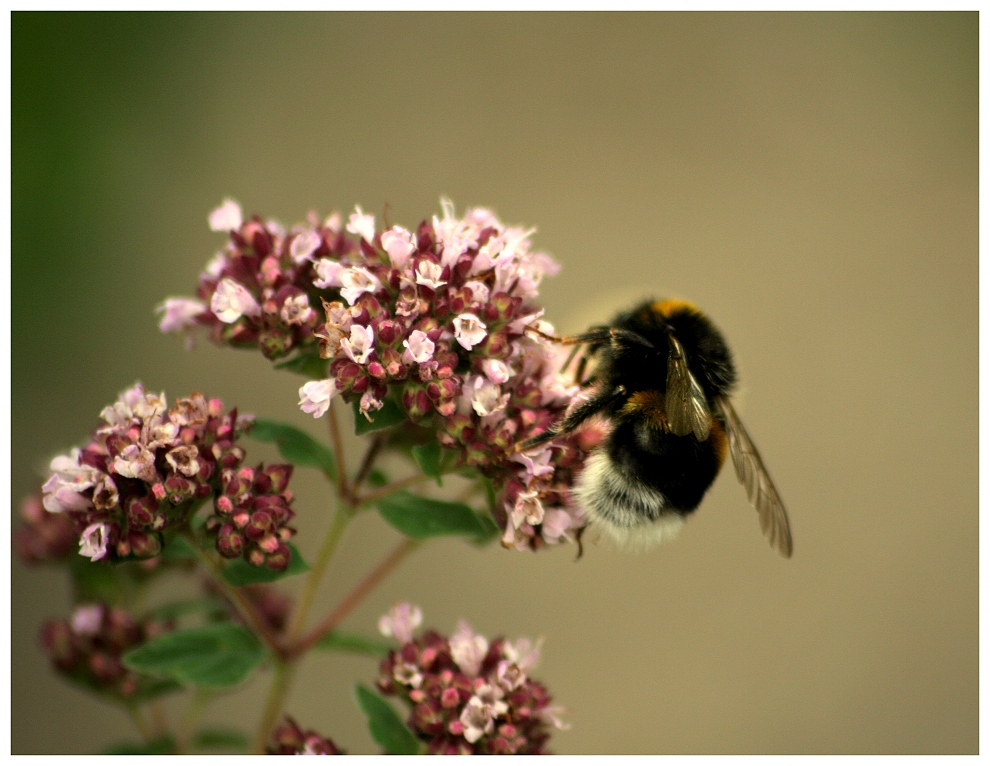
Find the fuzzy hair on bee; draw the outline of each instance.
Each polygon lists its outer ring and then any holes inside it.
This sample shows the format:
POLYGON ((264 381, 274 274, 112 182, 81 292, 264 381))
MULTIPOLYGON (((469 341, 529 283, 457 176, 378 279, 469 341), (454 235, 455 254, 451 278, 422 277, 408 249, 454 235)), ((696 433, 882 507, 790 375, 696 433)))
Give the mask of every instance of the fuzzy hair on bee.
POLYGON ((577 380, 591 395, 571 409, 561 422, 516 446, 524 452, 574 430, 596 415, 607 419, 612 427, 604 442, 592 451, 575 489, 577 499, 590 518, 621 544, 638 548, 672 538, 700 503, 730 453, 737 477, 758 513, 761 528, 773 548, 786 558, 792 556, 793 544, 786 510, 760 456, 728 398, 737 382, 732 356, 720 331, 695 305, 683 300, 651 300, 617 316, 610 325, 593 327, 583 334, 548 339, 567 345, 585 346, 577 368, 577 380))

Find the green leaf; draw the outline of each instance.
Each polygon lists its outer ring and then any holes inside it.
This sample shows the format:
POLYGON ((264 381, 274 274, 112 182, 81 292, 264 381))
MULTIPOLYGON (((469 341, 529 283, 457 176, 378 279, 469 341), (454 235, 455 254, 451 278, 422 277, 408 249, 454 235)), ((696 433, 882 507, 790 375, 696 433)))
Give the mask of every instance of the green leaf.
POLYGON ((72 559, 70 566, 74 597, 76 603, 101 601, 115 605, 133 587, 123 567, 116 566, 104 561, 93 561, 81 556, 77 556, 72 559))
POLYGON ((183 535, 176 534, 167 542, 162 551, 161 555, 162 561, 171 563, 187 560, 198 560, 197 554, 187 539, 183 535))
POLYGON ((406 420, 406 413, 391 400, 385 398, 382 408, 370 414, 374 421, 369 422, 366 416, 360 412, 360 402, 356 400, 352 405, 355 421, 355 433, 360 436, 370 432, 393 426, 406 420))
POLYGON ((159 620, 173 620, 185 615, 200 612, 227 612, 227 602, 217 597, 203 597, 167 603, 149 610, 147 617, 159 620))
POLYGON ((169 677, 185 684, 203 688, 220 688, 234 685, 242 681, 264 659, 265 649, 247 629, 232 623, 218 623, 203 627, 166 633, 122 656, 124 665, 133 670, 149 674, 169 677))
POLYGON ((392 647, 385 642, 367 638, 356 634, 350 634, 337 631, 331 631, 315 644, 316 648, 334 651, 345 651, 370 655, 380 659, 387 656, 392 647))
POLYGON ((237 587, 259 583, 271 583, 286 577, 306 573, 310 568, 297 549, 292 543, 286 543, 291 552, 290 562, 286 570, 280 572, 263 567, 256 567, 250 564, 242 558, 232 560, 223 568, 223 577, 229 583, 237 587))
POLYGON ((134 702, 143 702, 178 691, 182 691, 183 686, 173 679, 167 678, 155 679, 142 684, 131 700, 134 702))
POLYGON ((489 532, 489 528, 472 508, 462 503, 449 502, 421 497, 406 491, 399 491, 377 500, 376 505, 383 518, 392 526, 407 536, 418 539, 447 535, 464 535, 479 538, 486 536, 489 532))
POLYGON ((373 469, 368 476, 365 483, 374 488, 379 488, 387 485, 389 482, 387 475, 379 469, 373 469))
POLYGON ((481 534, 473 541, 478 545, 484 545, 490 542, 498 536, 501 531, 495 521, 488 514, 478 514, 479 523, 484 527, 485 531, 481 534))
POLYGON ((443 449, 437 441, 431 441, 426 444, 412 447, 412 455, 424 474, 436 480, 438 485, 442 487, 442 479, 441 464, 443 456, 443 449))
POLYGON ((415 755, 421 753, 421 745, 415 736, 402 721, 391 706, 386 701, 362 684, 357 684, 355 688, 358 703, 368 719, 369 729, 374 740, 382 747, 386 754, 401 755, 415 755))
POLYGON ((109 747, 103 754, 106 755, 164 755, 174 753, 174 741, 170 735, 165 735, 147 743, 137 743, 125 742, 116 744, 109 747))
POLYGON ((203 729, 196 732, 192 741, 193 748, 200 750, 214 748, 223 748, 239 750, 245 750, 249 743, 248 737, 239 731, 228 729, 203 729))
POLYGON ((336 478, 336 468, 334 456, 330 449, 303 431, 290 425, 267 420, 256 420, 249 436, 264 442, 274 442, 278 448, 281 455, 289 462, 298 465, 316 467, 332 480, 336 478))
POLYGON ((288 360, 273 364, 275 369, 286 370, 300 374, 312 379, 317 380, 323 379, 327 377, 326 372, 328 362, 320 357, 319 352, 308 354, 300 354, 288 360))

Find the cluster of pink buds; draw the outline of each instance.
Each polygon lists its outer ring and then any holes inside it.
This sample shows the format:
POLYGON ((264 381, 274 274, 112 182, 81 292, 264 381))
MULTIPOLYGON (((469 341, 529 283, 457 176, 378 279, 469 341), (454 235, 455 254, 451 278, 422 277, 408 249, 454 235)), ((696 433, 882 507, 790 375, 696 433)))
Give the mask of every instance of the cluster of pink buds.
POLYGON ((120 659, 124 653, 174 628, 173 624, 153 620, 139 621, 120 609, 97 603, 77 606, 69 620, 48 621, 41 630, 41 642, 53 665, 58 672, 86 686, 127 699, 132 698, 155 680, 126 669, 120 659))
POLYGON ((524 638, 512 643, 499 637, 490 642, 461 621, 455 634, 447 638, 429 629, 415 637, 414 632, 423 619, 419 608, 403 603, 396 606, 378 622, 381 632, 396 639, 402 645, 382 661, 377 686, 384 694, 398 696, 412 708, 407 723, 414 733, 425 742, 430 754, 544 754, 552 728, 565 729, 558 716, 562 709, 550 706, 551 698, 545 687, 527 675, 539 660, 539 646, 524 638))
POLYGON ((187 332, 199 324, 208 326, 215 341, 237 345, 258 344, 270 358, 296 347, 326 359, 328 377, 305 384, 300 390, 300 408, 318 418, 325 414, 335 396, 357 403, 369 421, 388 399, 402 408, 412 421, 435 430, 442 445, 504 488, 496 516, 504 531, 503 545, 522 549, 573 540, 586 521, 568 491, 588 452, 577 437, 564 437, 532 454, 515 454, 514 445, 560 421, 578 391, 561 372, 559 351, 546 336, 554 332, 536 301, 540 281, 560 268, 546 253, 531 251, 530 230, 504 225, 488 209, 470 209, 459 219, 449 201, 443 200, 443 216, 423 221, 414 232, 397 225, 379 231, 374 217, 357 206, 344 225, 337 213, 321 223, 316 216, 287 234, 279 225, 256 217, 244 222, 239 206, 229 200, 209 216, 212 229, 229 232, 230 243, 208 266, 200 281, 199 300, 171 298, 162 305, 162 330, 187 332))
POLYGON ((253 423, 251 416, 238 417, 236 409, 224 414, 222 401, 194 394, 169 409, 164 394, 146 393, 139 383, 102 411, 102 423, 87 446, 53 458, 50 477, 43 487, 43 508, 52 514, 67 514, 74 523, 81 554, 95 561, 129 557, 152 558, 161 551, 163 530, 183 526, 196 506, 212 496, 215 512, 207 529, 217 535, 216 548, 227 557, 243 555, 251 564, 283 570, 288 564, 289 550, 285 542, 294 531, 285 525, 292 517, 291 494, 286 488, 292 466, 242 467, 245 452, 234 443, 253 423))
POLYGON ((78 537, 73 521, 65 514, 48 512, 43 506, 40 494, 27 496, 21 504, 20 513, 24 524, 15 532, 14 547, 21 559, 28 564, 34 564, 64 560, 75 550, 78 537))
POLYGON ((331 739, 322 737, 313 730, 303 731, 291 717, 286 716, 284 720, 276 729, 273 734, 273 742, 267 750, 268 754, 275 755, 338 755, 343 753, 331 739))

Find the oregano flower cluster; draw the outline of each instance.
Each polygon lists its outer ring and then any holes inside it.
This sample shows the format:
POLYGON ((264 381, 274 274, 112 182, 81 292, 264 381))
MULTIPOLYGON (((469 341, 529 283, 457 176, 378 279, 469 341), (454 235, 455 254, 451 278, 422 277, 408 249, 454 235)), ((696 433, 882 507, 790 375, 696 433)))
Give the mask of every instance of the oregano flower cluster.
POLYGON ((385 694, 398 697, 410 707, 408 726, 426 744, 429 754, 543 754, 552 728, 566 728, 559 717, 561 709, 551 705, 552 699, 544 686, 529 675, 540 659, 540 646, 524 638, 513 642, 500 638, 489 641, 461 620, 457 632, 448 638, 430 629, 415 636, 414 631, 422 622, 421 609, 401 602, 379 621, 381 633, 395 638, 402 645, 382 661, 376 687, 385 694))
POLYGON ((161 307, 161 330, 187 333, 204 325, 213 341, 234 346, 257 346, 272 360, 296 352, 287 363, 318 378, 300 387, 300 408, 317 418, 323 416, 336 395, 356 405, 369 420, 390 403, 414 423, 434 430, 441 445, 455 455, 459 465, 474 466, 500 489, 494 514, 503 531, 503 546, 524 549, 573 540, 586 521, 568 491, 587 456, 587 446, 573 434, 529 454, 517 454, 514 445, 560 421, 579 389, 560 372, 562 358, 546 336, 554 331, 536 301, 540 281, 560 268, 547 254, 531 250, 531 230, 504 225, 491 211, 477 207, 457 218, 452 203, 443 200, 443 216, 425 220, 413 231, 396 224, 379 231, 374 216, 357 207, 345 223, 338 213, 321 222, 313 213, 306 224, 286 231, 280 224, 255 216, 245 221, 238 205, 228 200, 209 217, 212 229, 229 233, 229 241, 201 274, 197 299, 169 298, 161 307))
POLYGON ((222 401, 197 394, 178 400, 170 410, 164 394, 147 393, 139 382, 102 411, 102 421, 88 445, 52 459, 51 475, 43 487, 43 507, 51 514, 67 514, 75 523, 81 554, 94 561, 155 557, 161 552, 164 531, 185 526, 198 505, 212 498, 214 511, 204 529, 215 538, 216 549, 226 558, 244 557, 250 564, 280 570, 287 568, 291 554, 286 542, 295 531, 287 525, 294 516, 288 484, 292 465, 242 466, 245 452, 235 441, 250 429, 254 418, 237 414, 236 408, 225 414, 222 401))

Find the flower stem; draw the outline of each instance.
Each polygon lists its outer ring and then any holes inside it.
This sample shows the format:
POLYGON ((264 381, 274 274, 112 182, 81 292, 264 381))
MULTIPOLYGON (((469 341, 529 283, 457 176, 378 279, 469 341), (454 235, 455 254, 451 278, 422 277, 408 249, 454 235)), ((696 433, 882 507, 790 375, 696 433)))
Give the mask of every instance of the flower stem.
POLYGON ((344 449, 336 414, 336 403, 332 401, 327 413, 329 430, 337 468, 337 479, 338 497, 347 499, 350 495, 350 491, 344 457, 344 449))
POLYGON ((365 505, 375 501, 407 487, 426 481, 429 477, 423 474, 418 474, 391 483, 356 499, 356 505, 365 505))
POLYGON ((286 662, 279 658, 273 658, 274 677, 270 688, 251 750, 254 754, 263 754, 269 738, 282 712, 297 666, 296 662, 286 662))
POLYGON ((187 754, 190 750, 195 728, 199 720, 216 693, 208 689, 196 689, 187 706, 176 733, 176 754, 187 754))
POLYGON ((266 622, 260 617, 254 607, 241 590, 230 585, 224 578, 220 567, 207 552, 200 549, 194 537, 191 532, 185 532, 184 535, 202 563, 210 573, 212 577, 251 628, 276 656, 280 656, 285 652, 281 641, 266 622))
POLYGON ((135 704, 127 704, 126 709, 136 727, 146 742, 151 744, 155 739, 155 734, 148 723, 141 714, 140 708, 135 704))
POLYGON ((421 541, 407 538, 392 550, 341 602, 328 616, 290 648, 292 656, 302 655, 344 620, 351 611, 409 554, 421 545, 421 541))
POLYGON ((296 641, 303 630, 322 578, 339 543, 348 523, 354 514, 354 508, 342 504, 335 515, 321 547, 308 573, 303 589, 293 613, 291 622, 287 631, 288 641, 290 646, 296 641))

